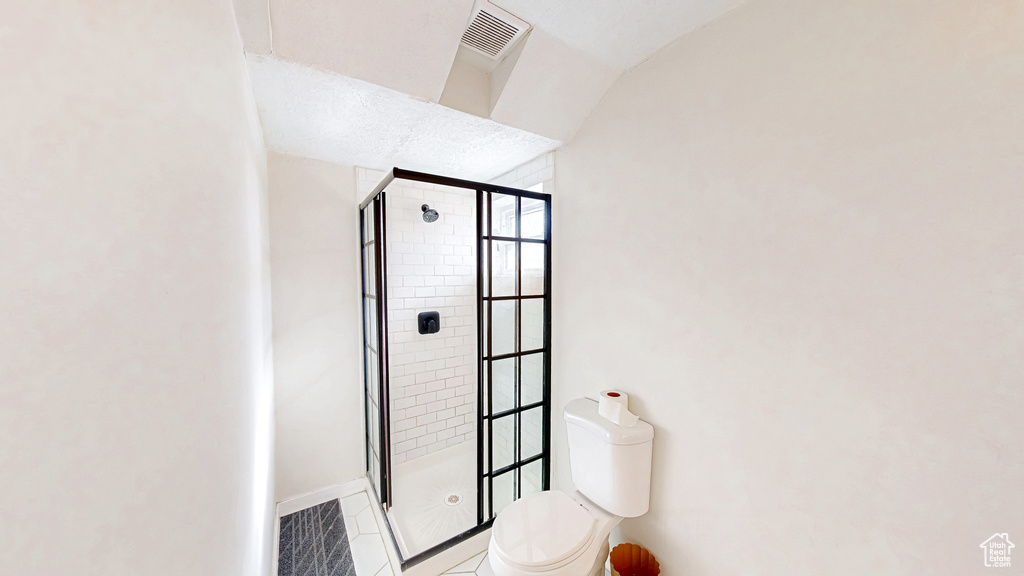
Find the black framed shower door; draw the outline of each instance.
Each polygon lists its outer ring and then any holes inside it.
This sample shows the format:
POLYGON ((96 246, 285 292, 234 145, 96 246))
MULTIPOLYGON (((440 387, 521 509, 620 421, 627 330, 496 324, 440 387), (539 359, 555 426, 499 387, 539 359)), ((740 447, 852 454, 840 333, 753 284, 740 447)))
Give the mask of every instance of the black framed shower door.
POLYGON ((386 239, 386 198, 383 190, 360 206, 361 255, 362 267, 361 284, 363 317, 364 353, 365 440, 367 464, 367 476, 376 495, 385 510, 391 501, 390 486, 390 452, 388 445, 390 423, 388 406, 389 402, 387 348, 387 326, 386 239))
POLYGON ((386 188, 396 181, 410 181, 472 190, 476 193, 477 343, 476 422, 477 525, 419 553, 401 559, 403 568, 414 565, 489 528, 500 508, 531 492, 550 489, 551 355, 551 196, 541 193, 394 168, 360 205, 362 252, 367 475, 382 507, 392 541, 402 557, 387 510, 393 502, 390 427, 391 414, 388 363, 388 308, 386 188))

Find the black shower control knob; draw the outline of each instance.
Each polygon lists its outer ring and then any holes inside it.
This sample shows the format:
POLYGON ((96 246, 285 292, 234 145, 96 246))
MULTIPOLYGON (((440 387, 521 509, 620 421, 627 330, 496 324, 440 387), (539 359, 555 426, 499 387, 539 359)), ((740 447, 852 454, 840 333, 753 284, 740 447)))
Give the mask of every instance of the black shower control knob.
POLYGON ((423 312, 418 315, 418 334, 431 334, 439 332, 440 328, 440 322, 439 313, 435 311, 430 312, 423 312))

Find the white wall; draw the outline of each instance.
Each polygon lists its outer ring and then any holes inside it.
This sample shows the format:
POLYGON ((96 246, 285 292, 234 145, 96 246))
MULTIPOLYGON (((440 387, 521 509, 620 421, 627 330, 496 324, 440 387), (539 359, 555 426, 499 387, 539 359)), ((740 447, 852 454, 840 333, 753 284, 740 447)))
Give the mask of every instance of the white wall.
POLYGON ((271 37, 270 6, 266 0, 232 0, 236 20, 245 52, 259 54, 268 54, 272 53, 271 37))
POLYGON ((230 2, 139 3, 114 0, 106 2, 17 3, 6 6, 0 29, 0 134, 0 307, 0 493, 0 574, 269 574, 272 532, 272 393, 267 276, 265 153, 230 2))
POLYGON ((391 400, 391 429, 392 463, 397 464, 467 441, 475 441, 477 362, 477 323, 475 191, 397 179, 387 187, 386 206, 389 380, 391 400), (418 334, 418 314, 434 310, 440 315, 440 331, 434 334, 418 334), (431 224, 424 221, 421 206, 426 203, 439 212, 439 219, 431 224))
MULTIPOLYGON (((571 144, 557 153, 555 224, 554 414, 571 398, 616 386, 627 391, 637 412, 656 426, 652 512, 622 524, 620 537, 649 546, 668 574, 983 574, 980 543, 997 531, 1024 536, 1024 462, 1018 457, 1024 437, 1024 193, 1024 114, 1024 7, 1019 2, 762 0, 740 8, 677 42, 616 83, 571 144)), ((564 421, 553 422, 557 487, 569 486, 564 421)))
POLYGON ((362 476, 366 472, 363 421, 361 313, 359 285, 359 224, 353 167, 306 159, 271 152, 267 155, 270 204, 270 251, 272 276, 275 389, 277 501, 281 501, 362 476))

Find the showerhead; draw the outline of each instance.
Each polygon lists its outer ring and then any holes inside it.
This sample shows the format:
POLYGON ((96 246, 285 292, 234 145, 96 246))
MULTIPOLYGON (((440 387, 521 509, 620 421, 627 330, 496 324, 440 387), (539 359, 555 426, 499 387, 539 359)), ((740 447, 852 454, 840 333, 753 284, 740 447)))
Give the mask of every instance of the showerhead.
POLYGON ((428 223, 434 222, 439 218, 439 214, 435 209, 430 209, 429 205, 425 204, 420 207, 423 212, 423 220, 428 223))

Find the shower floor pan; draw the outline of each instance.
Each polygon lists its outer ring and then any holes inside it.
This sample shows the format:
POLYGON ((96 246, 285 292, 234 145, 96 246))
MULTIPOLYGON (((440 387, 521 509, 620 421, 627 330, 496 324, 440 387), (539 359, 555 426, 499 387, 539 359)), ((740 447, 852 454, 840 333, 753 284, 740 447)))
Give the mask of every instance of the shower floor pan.
POLYGON ((403 556, 407 558, 426 550, 476 526, 477 491, 476 486, 476 440, 472 439, 394 467, 392 483, 395 500, 388 512, 388 518, 403 556))

